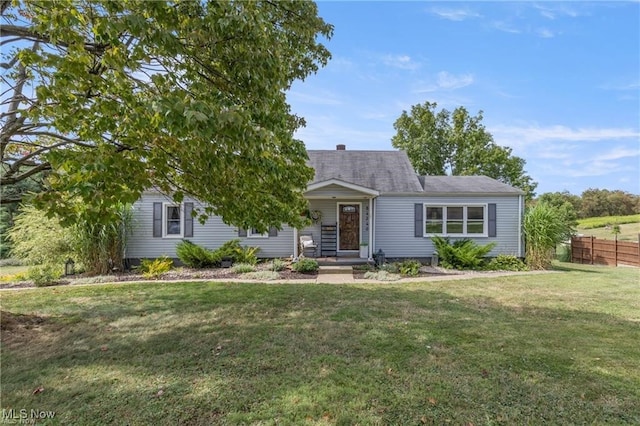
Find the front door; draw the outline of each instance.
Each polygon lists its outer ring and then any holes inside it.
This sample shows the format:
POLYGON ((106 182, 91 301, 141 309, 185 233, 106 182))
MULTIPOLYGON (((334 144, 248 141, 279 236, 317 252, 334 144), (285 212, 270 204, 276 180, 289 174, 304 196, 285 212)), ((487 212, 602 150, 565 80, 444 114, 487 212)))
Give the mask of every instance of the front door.
POLYGON ((360 240, 360 216, 359 214, 360 204, 339 204, 339 250, 349 251, 350 250, 359 250, 360 240))

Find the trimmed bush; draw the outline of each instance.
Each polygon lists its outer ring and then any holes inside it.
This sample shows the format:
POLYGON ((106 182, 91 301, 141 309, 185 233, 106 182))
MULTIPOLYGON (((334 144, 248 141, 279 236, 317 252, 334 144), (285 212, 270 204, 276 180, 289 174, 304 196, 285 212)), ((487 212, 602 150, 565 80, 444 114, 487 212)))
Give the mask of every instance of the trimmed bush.
POLYGON ((450 239, 437 236, 430 238, 433 242, 440 260, 440 264, 445 268, 462 270, 469 269, 474 270, 481 269, 485 261, 485 256, 495 247, 495 243, 491 243, 484 246, 479 245, 470 239, 463 239, 450 243, 450 239))
POLYGON ((241 273, 239 274, 253 272, 255 271, 255 266, 251 264, 247 263, 238 263, 234 265, 233 264, 232 271, 235 273, 241 273))
POLYGON ((291 267, 293 271, 303 273, 316 272, 319 268, 318 262, 314 259, 306 258, 300 258, 297 262, 293 263, 291 267))
POLYGON ((419 274, 419 270, 422 265, 418 260, 412 259, 407 259, 398 263, 398 270, 401 275, 406 276, 416 276, 419 274))
POLYGON ((62 267, 57 266, 49 264, 30 267, 27 273, 27 278, 33 281, 36 287, 41 287, 53 285, 63 276, 63 272, 62 267))
POLYGON ((489 262, 486 267, 487 270, 514 271, 524 271, 529 270, 527 266, 522 260, 515 256, 511 255, 498 255, 489 262))
POLYGON ((380 281, 395 281, 401 279, 400 275, 393 273, 388 272, 384 270, 381 270, 376 272, 372 271, 367 272, 363 275, 365 279, 374 279, 380 281))
POLYGON ((200 269, 201 268, 212 268, 220 265, 220 263, 222 256, 218 253, 207 249, 201 246, 195 244, 188 240, 184 240, 176 246, 176 253, 181 262, 188 267, 200 269))
POLYGON ((272 262, 271 267, 271 271, 278 272, 283 271, 286 267, 286 262, 281 259, 275 258, 272 262))
POLYGON ((140 270, 145 278, 149 279, 158 277, 164 273, 168 272, 173 266, 173 262, 169 257, 164 256, 159 258, 153 259, 142 259, 141 261, 140 270))
POLYGON ((384 264, 379 266, 379 271, 385 271, 389 273, 395 274, 399 273, 398 264, 396 263, 386 263, 384 264))
POLYGON ((258 271, 242 274, 242 278, 250 279, 254 280, 267 281, 275 280, 280 278, 280 276, 277 272, 273 271, 268 271, 258 271))

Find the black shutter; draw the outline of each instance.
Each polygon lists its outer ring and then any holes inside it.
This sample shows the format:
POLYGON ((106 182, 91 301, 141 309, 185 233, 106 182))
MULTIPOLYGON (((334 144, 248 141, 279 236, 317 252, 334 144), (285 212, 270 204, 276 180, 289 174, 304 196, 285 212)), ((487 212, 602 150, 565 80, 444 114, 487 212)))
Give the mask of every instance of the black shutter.
POLYGON ((424 205, 416 203, 414 206, 414 237, 424 237, 424 226, 423 215, 424 205))
POLYGON ((488 236, 491 237, 496 237, 497 235, 497 222, 496 205, 497 204, 493 203, 488 205, 488 236))
POLYGON ((155 238, 162 237, 162 211, 163 207, 162 203, 158 202, 153 202, 153 237, 155 238))
POLYGON ((238 232, 238 237, 247 237, 247 230, 245 229, 240 229, 239 227, 238 232))
POLYGON ((193 237, 193 217, 192 215, 194 206, 194 202, 185 202, 184 205, 184 237, 193 237))
POLYGON ((276 237, 278 235, 276 227, 272 227, 269 229, 269 233, 268 236, 271 237, 276 237))

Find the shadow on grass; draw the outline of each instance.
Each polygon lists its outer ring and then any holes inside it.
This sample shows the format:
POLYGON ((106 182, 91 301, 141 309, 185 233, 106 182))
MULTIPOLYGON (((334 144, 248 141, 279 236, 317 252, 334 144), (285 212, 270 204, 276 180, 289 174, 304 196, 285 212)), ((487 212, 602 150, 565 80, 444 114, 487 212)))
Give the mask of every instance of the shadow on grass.
MULTIPOLYGON (((38 332, 2 348, 2 405, 14 407, 39 407, 59 413, 59 422, 90 423, 98 418, 105 422, 145 424, 276 423, 382 424, 429 423, 525 423, 539 421, 554 423, 637 423, 640 419, 640 373, 633 361, 640 358, 640 330, 637 323, 598 313, 524 306, 505 306, 488 297, 457 297, 442 291, 408 291, 395 287, 362 288, 330 285, 232 285, 194 284, 160 286, 152 292, 142 287, 111 293, 103 301, 91 299, 86 313, 70 308, 69 315, 80 316, 81 321, 66 321, 64 304, 57 315, 40 324, 38 332), (46 390, 35 396, 30 393, 38 385, 46 390)), ((64 297, 52 303, 65 304, 64 297)))

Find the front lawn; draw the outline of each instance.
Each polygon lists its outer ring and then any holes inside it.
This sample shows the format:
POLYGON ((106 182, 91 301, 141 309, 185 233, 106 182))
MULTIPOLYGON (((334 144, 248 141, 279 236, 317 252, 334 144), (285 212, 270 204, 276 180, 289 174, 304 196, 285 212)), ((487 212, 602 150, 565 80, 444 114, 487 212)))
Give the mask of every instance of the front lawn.
POLYGON ((1 401, 3 413, 56 412, 51 423, 70 424, 447 424, 640 424, 640 275, 638 269, 563 265, 564 272, 424 283, 327 285, 317 284, 284 284, 144 283, 2 291, 1 401))

